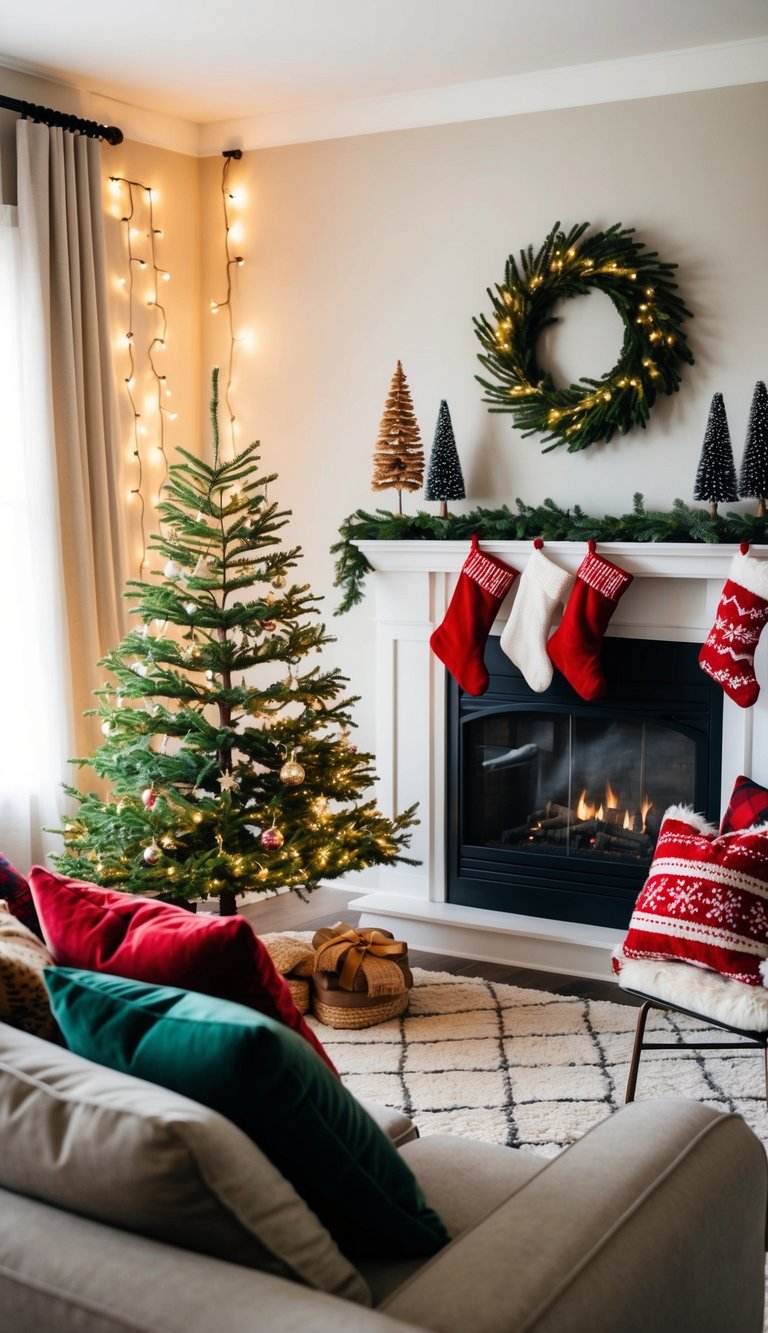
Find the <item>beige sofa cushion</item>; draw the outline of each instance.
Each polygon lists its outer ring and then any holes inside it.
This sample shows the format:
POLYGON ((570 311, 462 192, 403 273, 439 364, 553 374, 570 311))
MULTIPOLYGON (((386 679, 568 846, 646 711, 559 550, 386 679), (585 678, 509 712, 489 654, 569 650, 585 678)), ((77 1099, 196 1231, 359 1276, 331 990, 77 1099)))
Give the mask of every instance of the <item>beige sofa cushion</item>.
POLYGON ((45 1038, 54 1038, 58 1031, 43 978, 43 969, 53 963, 53 959, 45 944, 12 913, 4 899, 0 899, 0 1020, 16 1027, 45 1038))
POLYGON ((0 1185, 118 1227, 302 1282, 306 1285, 368 1305, 371 1298, 365 1282, 283 1176, 241 1131, 220 1115, 170 1091, 98 1065, 0 1023, 0 1123, 2 1130, 0 1185))

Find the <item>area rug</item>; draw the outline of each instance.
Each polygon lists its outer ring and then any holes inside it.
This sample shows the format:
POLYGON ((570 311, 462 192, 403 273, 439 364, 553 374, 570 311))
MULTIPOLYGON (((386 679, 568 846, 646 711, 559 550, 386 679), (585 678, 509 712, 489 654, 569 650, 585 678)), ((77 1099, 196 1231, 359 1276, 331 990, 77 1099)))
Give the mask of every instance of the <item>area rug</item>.
MULTIPOLYGON (((341 1032, 309 1019, 353 1094, 402 1109, 416 1121, 422 1134, 454 1134, 528 1149, 551 1157, 623 1104, 637 1011, 626 1004, 577 998, 417 968, 407 1015, 367 1029, 341 1032)), ((636 1098, 681 1096, 740 1113, 761 1138, 768 1142, 768 1122, 761 1052, 702 1050, 691 1052, 649 1052, 642 1056, 636 1098)), ((722 1039, 724 1035, 684 1017, 652 1013, 645 1033, 649 1039, 681 1041, 694 1035, 702 1041, 722 1039)))

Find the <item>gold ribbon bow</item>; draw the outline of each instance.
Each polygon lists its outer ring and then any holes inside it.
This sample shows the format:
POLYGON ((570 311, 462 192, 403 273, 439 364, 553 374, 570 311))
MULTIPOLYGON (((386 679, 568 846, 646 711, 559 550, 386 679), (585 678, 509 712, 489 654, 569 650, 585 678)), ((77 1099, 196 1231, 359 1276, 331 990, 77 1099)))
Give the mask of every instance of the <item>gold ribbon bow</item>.
POLYGON ((316 971, 337 971, 339 988, 349 991, 367 989, 370 996, 399 994, 404 988, 406 980, 403 971, 394 962, 407 956, 406 942, 393 940, 389 934, 376 929, 333 928, 318 931, 313 940, 315 947, 314 967, 316 971), (364 976, 357 980, 362 967, 364 976))

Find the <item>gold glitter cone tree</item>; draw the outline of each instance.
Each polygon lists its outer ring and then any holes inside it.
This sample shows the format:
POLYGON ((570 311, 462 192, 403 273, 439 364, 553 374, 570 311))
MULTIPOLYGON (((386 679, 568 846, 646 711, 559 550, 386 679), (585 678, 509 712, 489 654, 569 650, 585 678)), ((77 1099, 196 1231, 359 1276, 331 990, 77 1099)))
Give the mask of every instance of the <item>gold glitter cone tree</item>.
POLYGON ((376 491, 394 488, 398 490, 399 512, 402 513, 402 490, 416 491, 423 485, 424 456, 419 427, 416 419, 410 391, 402 365, 399 359, 391 381, 374 453, 374 469, 371 488, 376 491))

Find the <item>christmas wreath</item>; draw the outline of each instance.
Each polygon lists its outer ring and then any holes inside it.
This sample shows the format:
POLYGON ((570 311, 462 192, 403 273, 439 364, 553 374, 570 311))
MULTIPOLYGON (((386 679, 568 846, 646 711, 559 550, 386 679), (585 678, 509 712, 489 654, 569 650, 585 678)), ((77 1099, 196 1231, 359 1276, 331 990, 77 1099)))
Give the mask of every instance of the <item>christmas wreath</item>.
POLYGON ((615 224, 607 230, 584 235, 590 224, 585 222, 564 233, 557 222, 536 255, 530 246, 520 254, 520 267, 511 255, 507 261, 504 284, 488 291, 494 315, 474 318, 476 333, 485 350, 478 358, 497 383, 478 376, 491 412, 510 412, 522 435, 543 434, 547 452, 564 443, 572 453, 646 423, 657 395, 674 393, 679 387, 681 362, 694 363, 682 326, 689 314, 670 275, 677 265, 663 261, 634 237, 634 229, 615 224), (615 366, 599 380, 582 377, 579 382, 560 389, 537 362, 536 347, 539 334, 555 320, 550 311, 558 300, 588 293, 593 288, 605 293, 615 305, 624 325, 623 345, 615 366))

